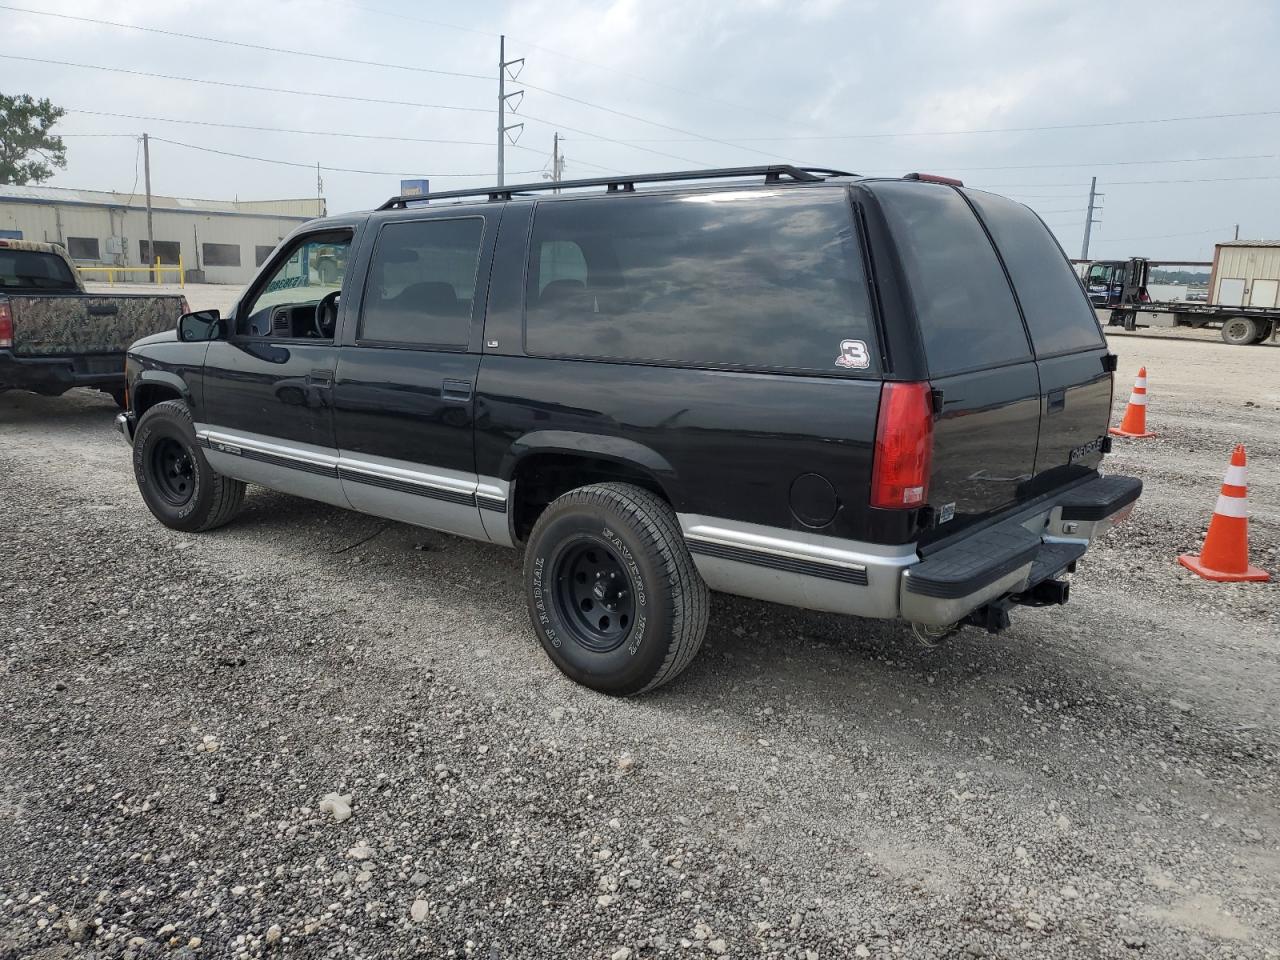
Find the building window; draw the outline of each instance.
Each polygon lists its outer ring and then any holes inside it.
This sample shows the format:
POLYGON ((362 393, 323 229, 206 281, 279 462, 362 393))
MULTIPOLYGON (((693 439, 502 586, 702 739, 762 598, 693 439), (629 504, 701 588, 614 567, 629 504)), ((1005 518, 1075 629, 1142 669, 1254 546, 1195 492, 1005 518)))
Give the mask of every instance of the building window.
POLYGON ((257 245, 255 248, 255 266, 260 267, 269 259, 276 247, 269 245, 257 245))
POLYGON ((202 245, 203 260, 206 267, 239 267, 241 264, 240 247, 234 244, 212 243, 207 242, 202 245))
POLYGON ((67 237, 67 244, 68 253, 73 260, 87 260, 96 261, 100 259, 99 248, 99 240, 95 238, 67 237))
MULTIPOLYGON (((178 265, 180 256, 180 243, 169 241, 155 241, 156 256, 160 259, 161 264, 178 265)), ((151 265, 154 261, 148 240, 140 240, 139 245, 141 260, 144 265, 151 265)))

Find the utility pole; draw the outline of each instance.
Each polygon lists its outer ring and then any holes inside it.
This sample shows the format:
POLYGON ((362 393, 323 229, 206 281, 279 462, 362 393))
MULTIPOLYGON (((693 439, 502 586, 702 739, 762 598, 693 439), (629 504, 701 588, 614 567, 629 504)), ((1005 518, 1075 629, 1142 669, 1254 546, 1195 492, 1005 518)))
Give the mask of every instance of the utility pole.
MULTIPOLYGON (((557 131, 553 137, 553 152, 552 181, 558 183, 562 178, 562 161, 559 148, 560 140, 557 131)), ((559 193, 558 187, 554 192, 559 193)))
MULTIPOLYGON (((500 43, 498 67, 498 112, 497 135, 497 186, 504 186, 504 166, 505 142, 510 131, 522 129, 523 123, 506 125, 506 111, 509 99, 517 99, 512 109, 517 109, 525 91, 520 90, 507 93, 505 84, 508 68, 524 64, 524 58, 509 61, 505 60, 505 35, 500 35, 500 43)), ((514 80, 520 71, 516 70, 510 77, 514 80)))
POLYGON ((1096 176, 1091 179, 1089 195, 1087 216, 1085 224, 1081 256, 1081 260, 1088 260, 1090 239, 1092 225, 1101 221, 1094 218, 1097 200, 1106 195, 1096 193, 1097 180, 1096 176))
POLYGON ((1234 238, 1232 239, 1239 240, 1239 224, 1236 224, 1234 230, 1234 238))
POLYGON ((153 268, 153 283, 159 283, 158 272, 154 270, 156 255, 154 244, 151 187, 149 156, 149 135, 144 132, 143 137, 144 172, 148 245, 148 265, 153 268))
POLYGON ((323 216, 327 215, 326 205, 323 202, 323 182, 321 174, 321 169, 320 162, 317 160, 316 169, 316 181, 317 199, 321 202, 320 207, 320 215, 323 216))

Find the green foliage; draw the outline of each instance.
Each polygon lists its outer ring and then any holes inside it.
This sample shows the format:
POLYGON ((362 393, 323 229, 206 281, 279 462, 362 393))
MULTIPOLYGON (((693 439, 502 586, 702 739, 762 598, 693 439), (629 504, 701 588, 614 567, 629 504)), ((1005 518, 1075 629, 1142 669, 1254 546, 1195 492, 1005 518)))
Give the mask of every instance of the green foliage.
POLYGON ((43 182, 53 176, 54 168, 66 168, 66 148, 61 138, 51 133, 51 128, 65 113, 64 109, 55 105, 48 98, 37 100, 28 94, 10 96, 0 93, 0 184, 18 185, 43 182))
POLYGON ((1179 283, 1193 285, 1208 283, 1208 270, 1177 270, 1153 269, 1151 273, 1151 282, 1164 283, 1179 283))

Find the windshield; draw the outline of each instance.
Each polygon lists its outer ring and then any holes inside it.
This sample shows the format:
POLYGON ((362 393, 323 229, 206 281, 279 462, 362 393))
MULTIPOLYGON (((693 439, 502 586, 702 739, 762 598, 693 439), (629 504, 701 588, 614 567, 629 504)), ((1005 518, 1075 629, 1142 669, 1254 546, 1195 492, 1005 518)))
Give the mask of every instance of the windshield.
POLYGON ((76 282, 66 262, 56 254, 25 250, 5 249, 0 248, 0 287, 9 288, 15 287, 60 290, 78 290, 76 282))

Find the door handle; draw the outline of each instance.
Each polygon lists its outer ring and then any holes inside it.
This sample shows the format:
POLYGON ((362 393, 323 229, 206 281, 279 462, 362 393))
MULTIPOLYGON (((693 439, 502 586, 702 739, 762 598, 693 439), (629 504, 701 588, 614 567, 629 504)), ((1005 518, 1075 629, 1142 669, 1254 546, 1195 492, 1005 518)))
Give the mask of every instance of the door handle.
POLYGON ((441 396, 442 400, 450 402, 465 403, 470 401, 472 397, 473 385, 471 381, 451 379, 445 379, 443 382, 441 396))
POLYGON ((1064 388, 1063 390, 1052 392, 1048 395, 1047 412, 1051 414, 1063 412, 1065 409, 1065 400, 1066 392, 1064 388))

